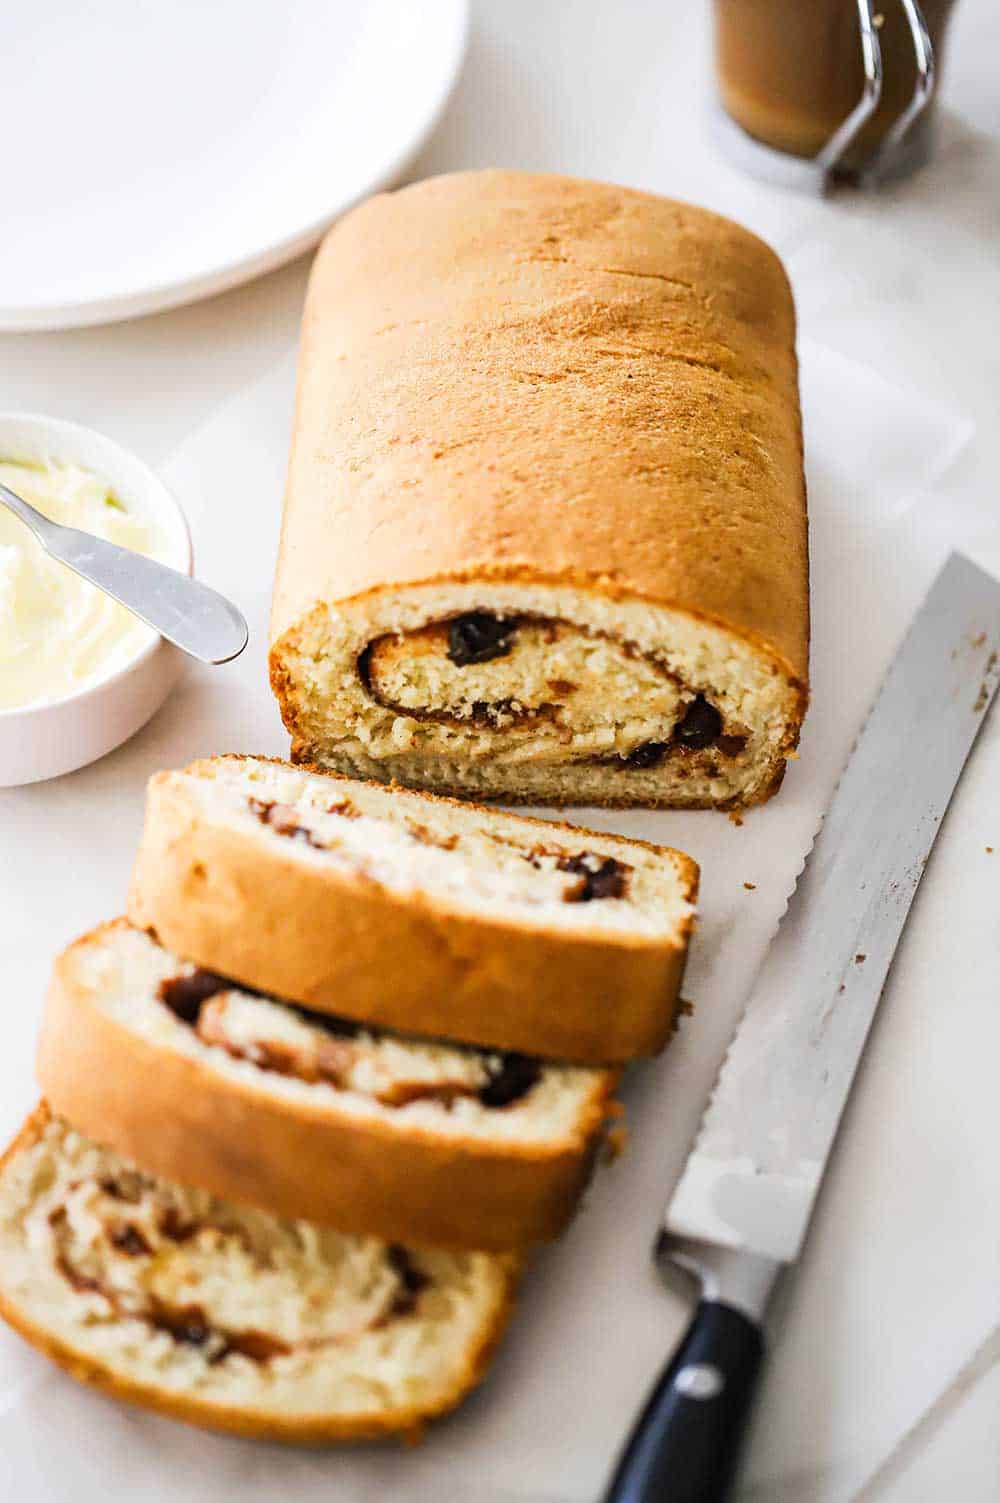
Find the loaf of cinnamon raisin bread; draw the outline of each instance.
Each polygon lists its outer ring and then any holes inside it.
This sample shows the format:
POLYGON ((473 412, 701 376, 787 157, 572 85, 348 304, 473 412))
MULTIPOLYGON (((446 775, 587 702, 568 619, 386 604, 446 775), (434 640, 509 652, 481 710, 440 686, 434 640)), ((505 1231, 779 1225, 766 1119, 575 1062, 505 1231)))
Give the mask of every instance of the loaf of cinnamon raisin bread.
POLYGON ((808 697, 807 533, 792 294, 778 257, 746 229, 705 210, 638 192, 566 178, 489 170, 442 177, 369 200, 329 233, 312 273, 303 331, 299 387, 272 617, 271 677, 297 760, 455 794, 540 803, 740 807, 764 800, 778 788, 808 697))
POLYGON ((204 967, 316 1009, 388 1027, 554 1058, 591 1062, 618 1061, 660 1049, 672 1026, 693 914, 698 869, 687 857, 665 848, 249 757, 218 757, 154 776, 148 790, 145 826, 132 883, 128 915, 179 954, 204 967))
POLYGON ((527 1055, 493 1053, 371 1031, 243 990, 223 977, 185 962, 121 919, 96 929, 71 946, 56 963, 40 1036, 37 1076, 51 1107, 82 1130, 154 1172, 278 1214, 410 1243, 500 1251, 555 1237, 569 1220, 588 1179, 618 1076, 613 1070, 545 1064, 527 1055))
POLYGON ((198 1425, 283 1441, 322 1442, 410 1431, 453 1406, 479 1380, 506 1321, 518 1264, 509 1256, 411 1249, 274 1217, 153 1176, 81 1134, 42 1106, 0 1161, 0 1313, 17 1331, 78 1379, 123 1399, 198 1425))

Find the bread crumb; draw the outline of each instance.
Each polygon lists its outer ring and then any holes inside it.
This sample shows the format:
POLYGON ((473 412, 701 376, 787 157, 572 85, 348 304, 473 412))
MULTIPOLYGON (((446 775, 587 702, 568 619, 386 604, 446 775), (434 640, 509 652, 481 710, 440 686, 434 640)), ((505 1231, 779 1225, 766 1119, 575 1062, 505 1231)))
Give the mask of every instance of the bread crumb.
POLYGON ((744 881, 743 885, 746 890, 752 891, 756 890, 756 884, 748 881, 744 881))
POLYGON ((670 1028, 670 1038, 675 1037, 679 1031, 683 1017, 692 1016, 694 1009, 693 1004, 684 998, 680 998, 675 1009, 670 1028))
POLYGON ((985 848, 986 854, 993 854, 994 848, 988 844, 985 848))
POLYGON ((972 647, 980 647, 986 642, 986 635, 985 631, 982 631, 972 639, 972 647))
POLYGON ((859 953, 855 955, 855 964, 862 964, 866 959, 866 953, 859 953))
POLYGON ((728 816, 729 820, 738 827, 742 827, 744 823, 743 817, 738 810, 730 810, 728 816))

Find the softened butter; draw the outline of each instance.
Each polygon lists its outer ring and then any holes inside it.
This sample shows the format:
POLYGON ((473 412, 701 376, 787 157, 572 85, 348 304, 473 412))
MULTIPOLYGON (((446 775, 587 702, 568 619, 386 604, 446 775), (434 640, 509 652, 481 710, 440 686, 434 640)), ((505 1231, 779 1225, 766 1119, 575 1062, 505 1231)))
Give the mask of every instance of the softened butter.
MULTIPOLYGON (((0 709, 60 699, 105 678, 130 661, 155 635, 152 629, 91 584, 48 556, 22 522, 0 507, 0 709)), ((53 463, 28 463, 0 460, 0 481, 52 520, 78 528, 145 555, 164 560, 162 539, 147 519, 131 511, 98 476, 80 467, 53 463)))

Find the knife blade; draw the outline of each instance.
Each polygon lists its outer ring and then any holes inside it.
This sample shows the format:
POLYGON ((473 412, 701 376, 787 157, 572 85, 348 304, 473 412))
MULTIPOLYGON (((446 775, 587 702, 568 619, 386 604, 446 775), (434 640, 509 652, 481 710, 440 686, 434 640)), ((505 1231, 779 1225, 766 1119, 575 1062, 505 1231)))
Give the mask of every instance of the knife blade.
POLYGON ((1000 582, 955 553, 943 567, 895 657, 857 740, 773 945, 727 1054, 684 1170, 667 1207, 659 1250, 701 1278, 703 1293, 694 1320, 633 1432, 605 1498, 610 1503, 715 1503, 726 1496, 763 1350, 760 1322, 778 1270, 798 1256, 895 950, 942 819, 1000 680, 1000 582))
POLYGON ((5 485, 0 484, 0 503, 26 524, 48 554, 121 604, 180 649, 206 663, 221 664, 239 656, 249 641, 246 619, 234 604, 209 586, 154 559, 112 543, 90 533, 53 521, 5 485))

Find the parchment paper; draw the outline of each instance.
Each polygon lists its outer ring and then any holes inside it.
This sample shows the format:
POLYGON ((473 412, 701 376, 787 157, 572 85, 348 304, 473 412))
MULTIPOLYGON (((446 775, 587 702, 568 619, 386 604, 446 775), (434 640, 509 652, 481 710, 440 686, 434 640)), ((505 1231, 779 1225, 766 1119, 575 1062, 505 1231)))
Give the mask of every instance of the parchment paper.
MULTIPOLYGON (((946 529, 918 532, 907 512, 969 435, 961 419, 903 394, 839 354, 806 342, 802 354, 813 560, 813 701, 801 750, 778 799, 737 825, 714 813, 573 812, 576 821, 681 846, 703 865, 701 917, 684 991, 696 1007, 663 1059, 633 1070, 625 1090, 632 1141, 624 1158, 597 1175, 585 1207, 562 1243, 537 1258, 509 1335, 485 1388, 416 1450, 387 1447, 307 1454, 194 1432, 84 1392, 7 1332, 0 1330, 0 1495, 24 1503, 105 1503, 109 1496, 167 1503, 237 1499, 242 1503, 364 1503, 391 1498, 400 1503, 550 1503, 594 1499, 646 1389, 687 1319, 685 1300, 665 1291, 650 1269, 649 1245, 754 975, 771 940, 850 743, 899 636, 944 552, 946 529)), ((163 471, 190 516, 199 573, 239 600, 251 621, 252 645, 242 660, 221 671, 193 669, 149 727, 118 753, 69 778, 7 794, 1 806, 4 851, 22 853, 3 885, 4 924, 18 939, 0 1068, 0 1127, 9 1134, 32 1101, 31 1054, 46 975, 56 946, 120 908, 139 826, 144 778, 159 767, 225 749, 283 753, 288 746, 265 682, 266 619, 279 519, 293 374, 290 353, 186 442, 163 471)), ((802 1418, 788 1400, 764 1412, 782 1444, 802 1418)), ((908 1387, 884 1427, 887 1448, 918 1395, 908 1387)), ((927 1373, 920 1381, 932 1397, 941 1374, 927 1373)), ((778 1499, 767 1485, 744 1496, 778 1499)))

